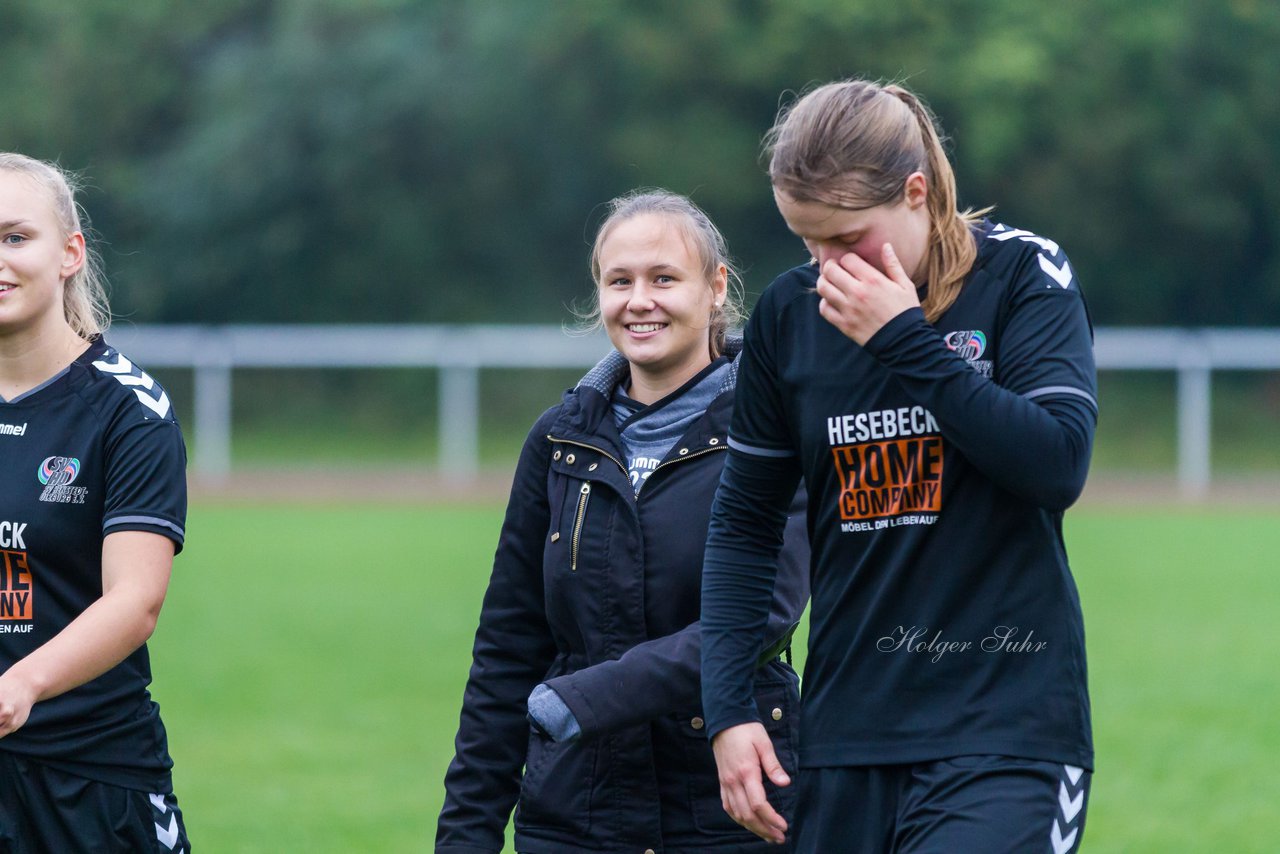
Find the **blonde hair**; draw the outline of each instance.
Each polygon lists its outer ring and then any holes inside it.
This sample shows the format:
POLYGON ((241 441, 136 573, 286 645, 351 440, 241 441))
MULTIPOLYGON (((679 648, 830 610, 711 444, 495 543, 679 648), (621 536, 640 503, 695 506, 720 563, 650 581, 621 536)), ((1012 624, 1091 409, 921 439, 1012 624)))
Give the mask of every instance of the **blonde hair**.
MULTIPOLYGON (((720 266, 726 269, 727 286, 723 304, 713 308, 709 321, 710 356, 714 360, 724 352, 726 335, 729 329, 740 325, 744 318, 741 294, 741 279, 730 258, 724 237, 705 212, 685 196, 661 189, 639 189, 613 199, 607 204, 608 214, 597 230, 590 257, 591 275, 597 286, 601 284, 601 253, 604 242, 617 225, 636 216, 653 215, 667 217, 677 227, 701 264, 700 272, 709 285, 714 279, 720 266)), ((599 327, 601 321, 597 290, 591 308, 580 317, 589 328, 599 327)))
POLYGON ((930 225, 923 280, 929 286, 922 306, 927 319, 933 323, 954 303, 978 253, 972 226, 992 209, 959 211, 954 173, 944 149, 935 116, 915 94, 896 84, 883 85, 863 80, 847 80, 822 85, 782 109, 763 143, 772 185, 798 201, 815 202, 856 211, 902 200, 907 178, 917 170, 925 175, 927 186, 926 202, 930 225))
MULTIPOLYGON (((106 331, 110 324, 110 315, 105 288, 105 281, 97 254, 86 244, 84 262, 79 270, 64 282, 63 305, 66 321, 79 336, 88 340, 106 331)), ((48 193, 53 210, 65 238, 77 233, 85 234, 82 224, 82 210, 74 198, 79 187, 75 177, 56 165, 13 152, 0 152, 0 170, 19 173, 32 179, 48 193)))

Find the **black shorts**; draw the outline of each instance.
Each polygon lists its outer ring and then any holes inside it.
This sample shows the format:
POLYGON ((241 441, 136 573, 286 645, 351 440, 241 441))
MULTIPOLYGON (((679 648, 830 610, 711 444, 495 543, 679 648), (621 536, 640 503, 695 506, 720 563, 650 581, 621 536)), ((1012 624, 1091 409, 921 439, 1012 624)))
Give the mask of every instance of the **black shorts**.
POLYGON ((966 854, 1035 853, 1064 854, 1078 850, 1083 832, 1092 773, 1073 766, 1002 756, 964 756, 920 764, 818 768, 803 768, 797 781, 799 798, 793 834, 796 854, 966 854))
POLYGON ((153 794, 94 781, 0 750, 0 854, 46 854, 50 852, 159 852, 171 854, 191 852, 181 814, 174 794, 153 794))

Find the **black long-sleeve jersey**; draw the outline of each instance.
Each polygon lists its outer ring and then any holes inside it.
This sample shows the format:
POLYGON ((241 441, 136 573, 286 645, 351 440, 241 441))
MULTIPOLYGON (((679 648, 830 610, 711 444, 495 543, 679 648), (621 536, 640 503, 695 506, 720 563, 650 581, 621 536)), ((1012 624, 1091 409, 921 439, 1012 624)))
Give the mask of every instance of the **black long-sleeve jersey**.
POLYGON ((916 308, 898 315, 861 348, 819 316, 815 266, 785 272, 764 293, 748 325, 727 463, 713 512, 703 577, 703 688, 709 734, 757 718, 749 695, 753 649, 758 649, 786 501, 802 476, 809 492, 812 604, 809 652, 803 681, 801 766, 918 762, 965 754, 1002 754, 1093 767, 1082 614, 1062 535, 1062 514, 1083 488, 1097 415, 1091 321, 1072 269, 1056 242, 988 221, 976 232, 980 252, 955 304, 933 325, 916 308))

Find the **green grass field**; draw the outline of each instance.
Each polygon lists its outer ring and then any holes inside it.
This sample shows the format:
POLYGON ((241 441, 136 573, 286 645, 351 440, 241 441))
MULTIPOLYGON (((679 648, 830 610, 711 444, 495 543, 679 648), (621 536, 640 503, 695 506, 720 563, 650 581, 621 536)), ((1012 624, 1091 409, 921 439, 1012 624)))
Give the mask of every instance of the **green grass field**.
MULTIPOLYGON (((493 507, 196 505, 153 647, 155 694, 169 728, 177 790, 197 849, 222 852, 421 852, 430 850, 474 630, 502 511, 493 507)), ((1280 780, 1272 765, 1280 750, 1275 650, 1280 643, 1275 555, 1280 552, 1280 511, 1194 508, 1117 509, 1085 506, 1068 515, 1068 540, 1086 614, 1098 765, 1084 848, 1088 852, 1271 851, 1280 835, 1280 780)))

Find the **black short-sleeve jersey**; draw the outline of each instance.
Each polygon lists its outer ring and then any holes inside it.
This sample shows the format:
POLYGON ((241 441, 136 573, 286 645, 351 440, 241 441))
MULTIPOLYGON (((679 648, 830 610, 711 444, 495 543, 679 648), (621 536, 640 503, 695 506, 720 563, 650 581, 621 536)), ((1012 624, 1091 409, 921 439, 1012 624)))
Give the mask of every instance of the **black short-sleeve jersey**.
POLYGON ((799 267, 779 277, 763 295, 749 323, 729 444, 733 453, 717 500, 726 516, 713 520, 704 575, 704 698, 711 732, 743 720, 740 657, 750 655, 755 583, 749 531, 769 520, 729 518, 751 513, 752 486, 767 471, 777 480, 801 472, 807 484, 812 552, 812 625, 804 682, 801 764, 807 766, 917 762, 964 754, 1002 754, 1092 766, 1092 752, 1082 616, 1061 533, 1062 512, 1083 485, 1097 412, 1091 324, 1071 266, 1056 243, 1025 231, 985 222, 976 234, 979 254, 955 304, 933 325, 916 309, 904 312, 860 348, 819 315, 815 266, 799 267))
MULTIPOLYGON (((61 374, 16 399, 0 402, 0 669, 5 670, 53 637, 102 595, 102 547, 105 536, 118 531, 147 531, 171 538, 179 551, 183 545, 186 507, 185 448, 166 393, 151 377, 99 338, 61 374)), ((88 778, 156 793, 170 791, 170 761, 164 729, 147 689, 152 677, 145 644, 111 670, 82 686, 35 705, 25 726, 0 741, 0 749, 23 754, 88 778)))

